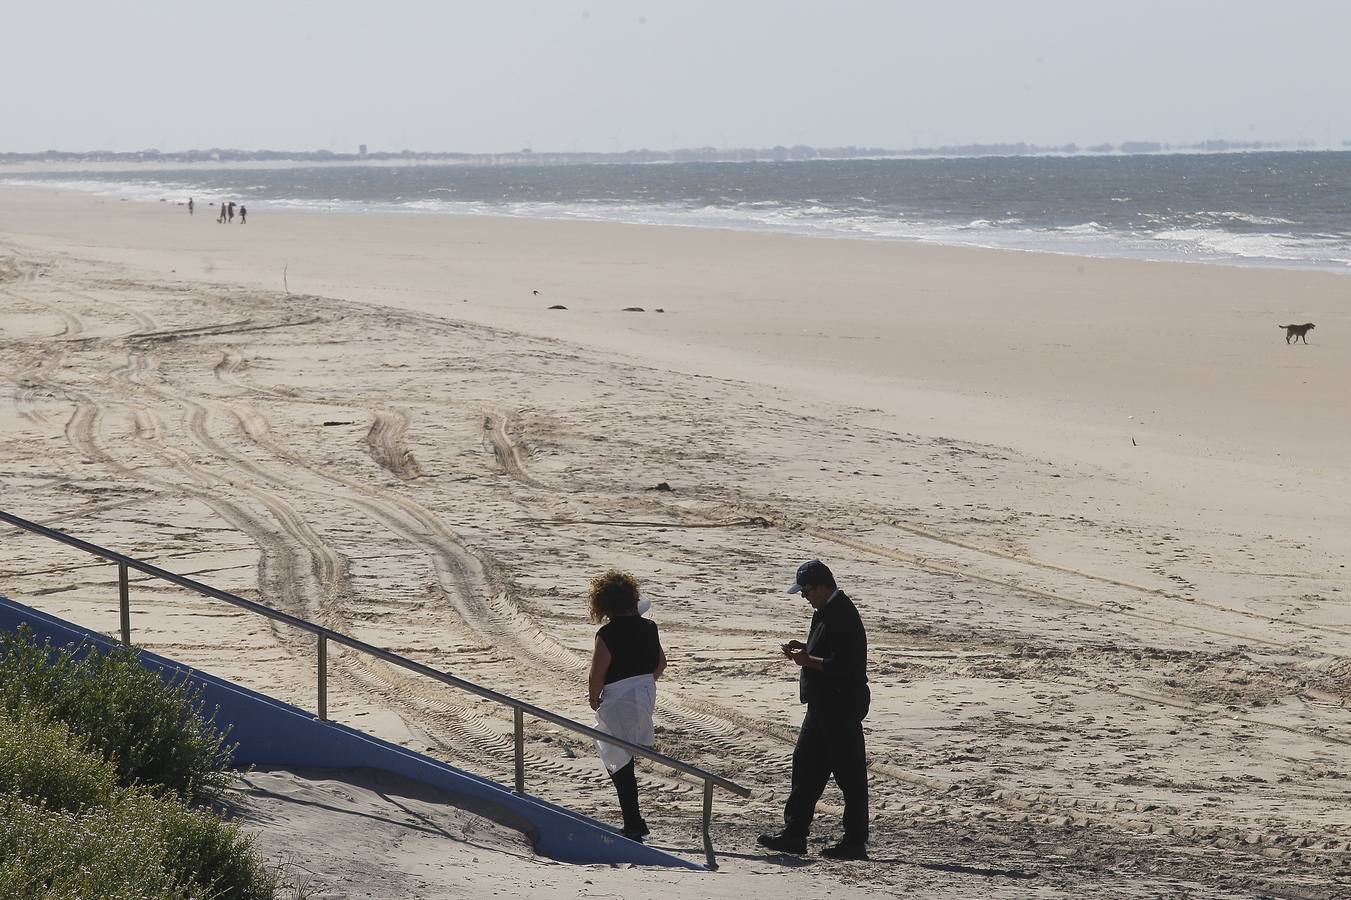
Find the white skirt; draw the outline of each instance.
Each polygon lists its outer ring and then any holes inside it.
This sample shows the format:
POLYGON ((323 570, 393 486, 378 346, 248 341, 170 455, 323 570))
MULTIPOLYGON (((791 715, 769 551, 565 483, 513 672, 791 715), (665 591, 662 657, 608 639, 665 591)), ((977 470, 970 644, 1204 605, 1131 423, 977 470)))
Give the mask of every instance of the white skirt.
MULTIPOLYGON (((654 744, 653 714, 655 709, 656 681, 652 673, 630 677, 604 685, 600 705, 596 712, 595 729, 633 743, 649 747, 654 744)), ((602 761, 611 775, 622 768, 634 758, 626 748, 596 740, 595 744, 602 761)))

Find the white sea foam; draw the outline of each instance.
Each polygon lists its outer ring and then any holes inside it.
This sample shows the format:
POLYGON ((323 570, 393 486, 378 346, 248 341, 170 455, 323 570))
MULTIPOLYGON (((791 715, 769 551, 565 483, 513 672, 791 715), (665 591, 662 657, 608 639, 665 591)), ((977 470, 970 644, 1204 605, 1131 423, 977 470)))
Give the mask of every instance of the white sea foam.
POLYGON ((1061 226, 1055 229, 1056 232, 1068 235, 1089 235, 1104 234, 1108 232, 1108 229, 1098 223, 1093 221, 1065 226, 1061 226))
POLYGON ((1261 226, 1297 225, 1297 223, 1290 219, 1268 216, 1261 216, 1231 211, 1203 211, 1194 214, 1197 219, 1208 220, 1223 223, 1240 223, 1261 226))
MULTIPOLYGON (((154 181, 114 182, 92 179, 80 179, 76 178, 60 180, 41 179, 7 178, 2 183, 18 187, 51 188, 82 192, 104 197, 156 203, 160 199, 185 201, 192 195, 190 187, 178 183, 154 181)), ((206 191, 198 191, 204 196, 206 191)))
POLYGON ((1230 259, 1253 260, 1277 260, 1289 262, 1316 261, 1345 265, 1345 258, 1351 255, 1351 242, 1340 238, 1313 239, 1280 232, 1236 233, 1213 229, 1191 228, 1163 230, 1153 235, 1154 240, 1170 244, 1189 256, 1206 258, 1210 262, 1230 259))

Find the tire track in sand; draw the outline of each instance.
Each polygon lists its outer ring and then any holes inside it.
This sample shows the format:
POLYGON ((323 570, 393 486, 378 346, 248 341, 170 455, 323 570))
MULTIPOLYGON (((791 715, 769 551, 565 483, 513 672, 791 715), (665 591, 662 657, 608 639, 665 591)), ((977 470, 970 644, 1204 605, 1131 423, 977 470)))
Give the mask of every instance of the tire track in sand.
MULTIPOLYGON (((354 679, 395 707, 410 715, 435 743, 459 757, 481 763, 484 752, 499 760, 511 758, 512 740, 495 729, 474 707, 445 700, 453 689, 432 682, 364 654, 339 650, 332 658, 351 668, 354 679), (459 739, 449 743, 440 735, 454 735, 459 739)), ((257 486, 257 480, 286 489, 312 493, 328 501, 352 501, 340 493, 294 482, 221 443, 211 431, 209 409, 193 401, 180 400, 187 411, 189 428, 195 441, 218 460, 246 476, 247 489, 275 514, 285 529, 311 547, 321 561, 326 549, 321 540, 286 501, 257 486)), ((572 765, 531 752, 527 754, 532 769, 598 785, 609 782, 590 766, 572 765)), ((325 603, 323 620, 349 633, 354 632, 341 604, 325 603)), ((390 521, 375 504, 358 502, 353 505, 378 521, 390 521)))
POLYGON ((409 418, 401 411, 390 412, 381 410, 374 413, 374 419, 366 436, 366 442, 372 459, 378 464, 403 480, 412 480, 422 476, 420 465, 405 441, 409 418))
MULTIPOLYGON (((231 477, 196 462, 190 453, 168 444, 162 422, 145 404, 128 402, 136 424, 136 440, 198 486, 154 479, 167 489, 193 495, 207 503, 242 532, 251 536, 261 549, 260 583, 288 612, 313 620, 326 620, 349 632, 341 606, 333 601, 348 581, 346 560, 333 550, 288 502, 254 483, 258 480, 277 482, 276 476, 217 442, 210 432, 208 408, 146 383, 144 375, 155 368, 142 349, 129 349, 127 363, 113 371, 109 380, 128 393, 142 393, 180 406, 194 444, 244 477, 231 477), (238 505, 224 505, 218 494, 226 486, 264 508, 281 529, 276 531, 238 505)), ((412 716, 429 740, 450 756, 481 762, 486 751, 496 758, 510 757, 511 743, 472 709, 427 693, 449 690, 362 654, 338 652, 333 657, 339 672, 412 716)), ((88 401, 80 407, 70 434, 86 453, 129 475, 129 469, 99 449, 95 436, 103 409, 88 401)), ((277 641, 302 662, 313 659, 311 639, 269 620, 269 627, 277 641)), ((531 753, 533 768, 573 780, 599 779, 595 772, 577 771, 531 753)))
MULTIPOLYGON (((408 543, 418 547, 432 561, 443 595, 453 604, 463 622, 496 647, 511 649, 519 663, 517 667, 526 677, 538 677, 539 667, 580 681, 589 663, 588 658, 563 645, 521 610, 496 567, 468 547, 436 514, 401 494, 341 476, 328 468, 316 465, 272 440, 265 420, 249 407, 231 405, 245 435, 289 465, 305 469, 341 488, 335 497, 356 506, 408 543)), ((698 736, 724 754, 734 754, 755 767, 782 761, 746 747, 736 729, 701 711, 666 701, 661 708, 663 724, 698 736)))
MULTIPOLYGON (((982 574, 966 566, 944 563, 924 555, 887 547, 797 520, 787 514, 746 501, 721 502, 727 514, 720 516, 682 507, 680 513, 696 516, 714 525, 728 524, 728 515, 734 524, 770 525, 937 574, 985 584, 1051 602, 1175 628, 1180 628, 1286 650, 1290 643, 1253 635, 1096 603, 1028 585, 1014 579, 982 574)), ((1106 585, 1183 604, 1182 613, 1189 607, 1201 607, 1271 625, 1351 636, 1351 628, 1313 623, 1300 623, 1235 608, 1075 568, 1035 559, 948 536, 919 524, 891 518, 887 524, 912 535, 958 549, 1031 568, 1106 585)), ((484 429, 500 465, 511 477, 532 488, 566 493, 565 489, 549 486, 530 475, 522 459, 522 453, 509 434, 509 417, 491 412, 485 416, 484 429)), ((649 499, 648 506, 669 513, 669 504, 649 499)), ((677 521, 661 527, 681 527, 677 521)), ((1347 652, 1330 654, 1347 656, 1347 652)))
MULTIPOLYGON (((327 622, 350 633, 338 605, 329 602, 346 580, 346 561, 321 538, 286 501, 247 482, 252 473, 244 470, 242 480, 222 475, 194 462, 188 453, 164 442, 162 425, 155 413, 144 407, 135 408, 139 440, 165 458, 171 458, 175 469, 197 482, 198 487, 163 481, 167 488, 187 493, 209 504, 260 547, 260 585, 265 593, 280 600, 275 606, 303 618, 327 622), (281 527, 275 531, 260 518, 244 511, 243 507, 222 502, 218 490, 227 485, 262 505, 281 527)), ((500 758, 509 742, 494 731, 472 710, 413 689, 415 677, 398 675, 399 670, 366 655, 338 651, 330 655, 330 682, 346 680, 354 689, 368 691, 408 715, 422 732, 422 738, 448 757, 479 761, 482 753, 494 751, 500 758)), ((273 637, 299 662, 313 665, 314 643, 309 636, 268 620, 273 637)), ((186 411, 196 426, 205 427, 204 409, 186 411)), ((536 768, 549 769, 550 761, 538 758, 536 768)))

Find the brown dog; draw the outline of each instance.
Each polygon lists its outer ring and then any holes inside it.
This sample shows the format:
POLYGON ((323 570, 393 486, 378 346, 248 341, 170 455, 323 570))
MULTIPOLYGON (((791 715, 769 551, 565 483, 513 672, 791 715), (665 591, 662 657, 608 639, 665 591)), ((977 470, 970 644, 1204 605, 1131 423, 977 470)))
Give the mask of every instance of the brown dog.
POLYGON ((1307 333, 1316 326, 1312 323, 1299 324, 1280 325, 1277 327, 1286 329, 1286 341, 1288 345, 1291 342, 1292 338, 1301 339, 1307 344, 1307 333))

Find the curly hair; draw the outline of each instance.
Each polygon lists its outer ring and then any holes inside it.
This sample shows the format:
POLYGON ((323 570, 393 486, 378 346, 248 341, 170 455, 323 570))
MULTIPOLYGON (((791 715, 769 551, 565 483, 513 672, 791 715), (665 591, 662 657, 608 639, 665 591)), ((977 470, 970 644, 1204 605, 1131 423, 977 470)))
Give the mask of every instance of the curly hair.
POLYGON ((616 616, 635 612, 639 599, 639 582, 632 574, 615 569, 611 569, 591 579, 588 600, 589 619, 593 623, 599 623, 616 616))

